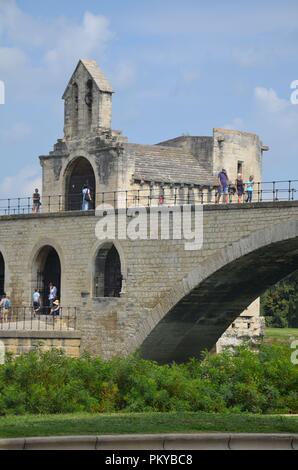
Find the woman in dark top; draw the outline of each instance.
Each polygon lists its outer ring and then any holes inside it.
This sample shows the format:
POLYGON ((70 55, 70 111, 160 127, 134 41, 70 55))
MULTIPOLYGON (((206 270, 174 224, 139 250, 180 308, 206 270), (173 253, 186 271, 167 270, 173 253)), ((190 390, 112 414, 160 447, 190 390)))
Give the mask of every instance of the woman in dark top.
POLYGON ((235 182, 235 183, 237 190, 238 199, 238 203, 242 203, 243 202, 244 188, 244 183, 242 177, 243 176, 239 173, 235 182))

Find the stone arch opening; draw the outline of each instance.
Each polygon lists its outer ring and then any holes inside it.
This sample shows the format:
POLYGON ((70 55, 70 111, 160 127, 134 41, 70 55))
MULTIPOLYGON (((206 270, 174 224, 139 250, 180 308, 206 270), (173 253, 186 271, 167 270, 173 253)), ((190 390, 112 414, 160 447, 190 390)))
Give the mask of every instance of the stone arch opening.
POLYGON ((73 136, 77 135, 78 131, 79 111, 79 89, 77 84, 75 81, 72 86, 71 90, 72 110, 71 116, 72 120, 72 134, 73 136))
POLYGON ((120 257, 115 245, 111 242, 105 244, 99 249, 95 259, 94 280, 94 297, 120 297, 122 286, 123 277, 122 274, 120 257))
POLYGON ((79 157, 74 160, 70 165, 66 173, 66 193, 65 198, 67 211, 82 210, 83 204, 83 195, 82 190, 85 184, 89 187, 91 195, 91 201, 89 201, 88 208, 91 210, 95 208, 96 188, 96 183, 94 171, 91 164, 87 159, 83 157, 79 157))
POLYGON ((93 82, 90 78, 86 83, 85 98, 85 102, 87 109, 87 126, 90 130, 92 123, 93 103, 93 82))
POLYGON ((1 252, 0 253, 0 296, 3 295, 3 294, 5 290, 5 263, 4 258, 1 252))
POLYGON ((61 264, 59 256, 57 252, 51 245, 46 245, 40 249, 36 257, 34 265, 34 276, 35 281, 33 289, 37 288, 40 292, 42 305, 44 308, 44 313, 47 313, 49 306, 49 286, 50 282, 57 287, 57 298, 60 299, 61 293, 61 264))

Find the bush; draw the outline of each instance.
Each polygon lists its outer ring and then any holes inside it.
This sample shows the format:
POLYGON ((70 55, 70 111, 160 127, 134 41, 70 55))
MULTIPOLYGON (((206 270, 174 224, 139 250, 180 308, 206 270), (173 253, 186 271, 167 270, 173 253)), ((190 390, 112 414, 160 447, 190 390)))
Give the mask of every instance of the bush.
POLYGON ((15 414, 25 414, 68 413, 85 411, 95 413, 110 412, 173 411, 240 412, 267 413, 277 412, 298 413, 298 367, 292 364, 290 360, 291 350, 285 346, 271 346, 263 345, 258 353, 253 352, 244 347, 238 348, 234 354, 226 351, 217 355, 205 354, 202 361, 192 359, 186 364, 159 365, 154 362, 142 360, 135 355, 125 358, 114 358, 110 361, 84 356, 78 359, 68 357, 58 350, 47 352, 31 352, 13 360, 9 357, 5 364, 0 366, 0 415, 15 414))

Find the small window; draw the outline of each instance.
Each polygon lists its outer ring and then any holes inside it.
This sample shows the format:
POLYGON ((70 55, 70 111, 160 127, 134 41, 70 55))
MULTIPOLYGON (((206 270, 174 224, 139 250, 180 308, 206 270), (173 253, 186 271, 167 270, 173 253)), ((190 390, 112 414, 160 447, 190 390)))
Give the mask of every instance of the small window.
POLYGON ((238 161, 237 168, 237 174, 243 174, 243 161, 238 161))
POLYGON ((99 249, 96 259, 95 264, 94 287, 94 297, 120 297, 122 286, 122 279, 120 258, 117 250, 113 244, 108 243, 99 249))

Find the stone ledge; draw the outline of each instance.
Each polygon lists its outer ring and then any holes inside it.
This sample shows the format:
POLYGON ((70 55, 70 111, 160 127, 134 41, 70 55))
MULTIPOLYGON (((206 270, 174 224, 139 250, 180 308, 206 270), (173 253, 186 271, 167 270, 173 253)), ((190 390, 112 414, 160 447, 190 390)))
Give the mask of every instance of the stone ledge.
POLYGON ((60 338, 71 339, 81 339, 81 333, 77 331, 44 331, 12 330, 0 330, 0 339, 7 338, 33 338, 44 339, 55 338, 62 339, 60 338))
POLYGON ((224 204, 203 204, 204 211, 229 210, 238 210, 245 209, 243 210, 254 209, 270 209, 283 208, 298 207, 298 200, 293 201, 275 201, 261 202, 245 203, 239 204, 235 203, 229 204, 230 203, 224 204))

